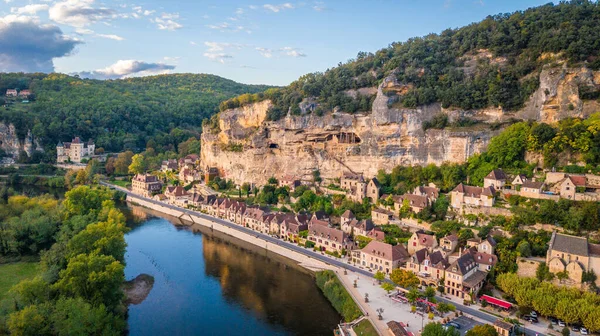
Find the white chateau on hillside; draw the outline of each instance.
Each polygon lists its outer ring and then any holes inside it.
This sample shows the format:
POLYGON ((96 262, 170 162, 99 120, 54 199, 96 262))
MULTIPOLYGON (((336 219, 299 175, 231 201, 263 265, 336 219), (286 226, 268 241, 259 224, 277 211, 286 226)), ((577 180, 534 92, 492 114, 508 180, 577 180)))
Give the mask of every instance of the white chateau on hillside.
POLYGON ((57 163, 72 162, 76 163, 80 163, 84 159, 90 159, 94 155, 95 151, 95 146, 94 141, 90 139, 87 143, 82 142, 79 137, 75 137, 71 142, 59 143, 56 148, 57 152, 57 163))

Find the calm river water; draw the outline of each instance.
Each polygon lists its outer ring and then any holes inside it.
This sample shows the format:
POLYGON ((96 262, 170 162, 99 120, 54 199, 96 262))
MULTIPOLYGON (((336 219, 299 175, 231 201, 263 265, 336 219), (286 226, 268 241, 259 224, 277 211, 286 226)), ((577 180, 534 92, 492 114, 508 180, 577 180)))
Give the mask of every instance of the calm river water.
POLYGON ((131 208, 137 224, 131 224, 132 229, 126 236, 127 244, 125 276, 129 280, 141 273, 146 273, 155 277, 155 284, 147 299, 142 304, 129 306, 129 326, 131 335, 331 335, 341 318, 318 289, 312 276, 293 262, 239 240, 213 232, 202 227, 189 227, 174 226, 178 219, 155 217, 147 209, 131 208))

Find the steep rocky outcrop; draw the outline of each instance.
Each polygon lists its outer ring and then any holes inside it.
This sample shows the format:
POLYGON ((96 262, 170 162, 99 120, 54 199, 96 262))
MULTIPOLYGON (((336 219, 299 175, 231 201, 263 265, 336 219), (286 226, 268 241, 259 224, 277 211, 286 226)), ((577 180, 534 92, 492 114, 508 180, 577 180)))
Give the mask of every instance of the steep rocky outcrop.
POLYGON ((500 108, 491 108, 468 111, 442 108, 439 103, 414 109, 397 108, 387 93, 392 90, 397 94, 407 91, 406 85, 397 82, 393 74, 384 79, 378 88, 371 88, 369 92, 377 92, 370 114, 350 114, 338 111, 319 117, 306 111, 310 101, 303 101, 300 106, 303 113, 299 116, 290 115, 276 122, 265 121, 271 102, 266 101, 235 109, 225 111, 220 114, 220 133, 203 132, 201 159, 204 165, 219 168, 221 175, 238 183, 251 182, 262 184, 271 176, 280 177, 288 174, 309 179, 313 170, 319 169, 323 178, 337 178, 344 171, 363 173, 367 177, 375 176, 379 169, 389 170, 398 165, 412 165, 441 164, 445 162, 464 162, 471 156, 484 150, 492 137, 500 131, 492 131, 488 123, 501 122, 513 118, 552 122, 571 116, 584 117, 599 110, 596 101, 582 101, 579 96, 579 90, 583 85, 596 90, 600 87, 600 73, 584 68, 546 67, 540 74, 540 87, 532 96, 523 109, 515 113, 509 113, 500 108), (451 121, 466 117, 484 122, 471 127, 423 130, 423 123, 430 120, 439 113, 445 113, 451 121))
POLYGON ((2 149, 7 156, 15 158, 18 156, 21 151, 25 151, 30 157, 34 150, 43 151, 36 138, 35 140, 30 131, 29 130, 25 138, 19 138, 16 129, 13 124, 0 123, 0 149, 2 149))

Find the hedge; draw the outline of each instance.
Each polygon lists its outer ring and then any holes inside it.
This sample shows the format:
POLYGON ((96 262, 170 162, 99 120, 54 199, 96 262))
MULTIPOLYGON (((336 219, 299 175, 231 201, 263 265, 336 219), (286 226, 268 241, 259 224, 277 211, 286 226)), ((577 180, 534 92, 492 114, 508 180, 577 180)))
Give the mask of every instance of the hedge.
POLYGON ((346 322, 352 321, 362 316, 362 312, 334 273, 333 271, 328 270, 326 271, 321 271, 316 273, 316 281, 318 286, 337 311, 342 315, 346 322))

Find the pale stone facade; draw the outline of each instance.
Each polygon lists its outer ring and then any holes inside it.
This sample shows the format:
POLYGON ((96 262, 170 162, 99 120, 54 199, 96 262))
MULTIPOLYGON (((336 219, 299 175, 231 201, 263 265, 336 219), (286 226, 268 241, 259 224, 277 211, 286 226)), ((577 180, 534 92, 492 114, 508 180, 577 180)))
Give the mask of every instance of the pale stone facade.
POLYGON ((137 174, 132 180, 132 192, 136 194, 141 195, 145 197, 151 197, 160 191, 162 187, 162 183, 158 179, 157 177, 152 175, 146 174, 137 174))
MULTIPOLYGON (((592 271, 596 274, 600 274, 600 245, 589 243, 586 238, 567 235, 554 232, 550 241, 546 258, 546 262, 549 268, 550 272, 554 273, 567 272, 570 280, 577 284, 582 283, 582 276, 584 272, 592 271)), ((596 284, 600 283, 597 279, 596 284)))
POLYGON ((75 137, 71 142, 59 143, 56 148, 57 152, 57 163, 71 162, 78 163, 85 159, 90 159, 95 153, 95 144, 91 139, 85 144, 79 137, 75 137))

